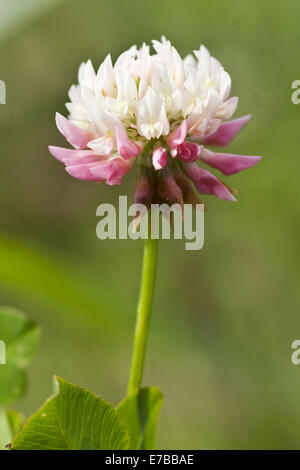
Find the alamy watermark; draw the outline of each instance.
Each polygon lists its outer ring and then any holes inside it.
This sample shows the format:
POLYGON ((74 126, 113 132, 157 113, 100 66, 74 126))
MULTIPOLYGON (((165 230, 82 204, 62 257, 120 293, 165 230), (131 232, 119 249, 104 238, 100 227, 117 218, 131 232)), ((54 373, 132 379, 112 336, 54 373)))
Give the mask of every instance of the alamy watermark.
POLYGON ((0 104, 6 104, 6 83, 4 81, 0 80, 0 104))
MULTIPOLYGON (((204 244, 204 204, 184 204, 182 208, 180 204, 174 204, 171 206, 165 203, 163 204, 151 204, 149 210, 151 214, 151 238, 158 239, 171 239, 169 238, 189 240, 185 243, 185 250, 199 250, 203 248, 204 244)), ((99 205, 96 211, 96 215, 102 218, 97 224, 96 231, 97 237, 102 240, 109 239, 125 239, 130 238, 134 240, 148 238, 150 231, 148 226, 149 220, 147 216, 148 208, 142 204, 133 204, 128 207, 127 196, 119 196, 119 200, 118 215, 115 207, 111 204, 104 203, 99 205), (128 217, 132 218, 128 222, 128 217)))
POLYGON ((6 364, 6 345, 4 341, 0 340, 0 365, 2 365, 6 364))
POLYGON ((300 102, 300 80, 294 80, 291 85, 291 88, 295 89, 291 96, 291 100, 293 104, 298 105, 300 102))
POLYGON ((291 348, 295 350, 294 351, 291 355, 291 362, 295 365, 299 365, 300 363, 300 340, 294 340, 291 345, 291 348))

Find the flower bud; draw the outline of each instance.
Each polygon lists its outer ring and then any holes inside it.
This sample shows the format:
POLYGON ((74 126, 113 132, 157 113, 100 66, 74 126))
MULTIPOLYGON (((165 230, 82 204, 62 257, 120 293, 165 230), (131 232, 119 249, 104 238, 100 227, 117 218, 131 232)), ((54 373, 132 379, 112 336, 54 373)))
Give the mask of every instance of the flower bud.
POLYGON ((156 189, 155 199, 157 203, 166 203, 170 206, 174 204, 179 204, 183 209, 183 197, 182 192, 175 179, 172 171, 170 167, 167 166, 163 169, 162 169, 158 175, 158 179, 156 189))
POLYGON ((182 192, 183 198, 184 203, 191 204, 192 204, 193 208, 196 204, 203 204, 202 200, 199 197, 197 193, 196 193, 187 177, 183 174, 182 170, 178 167, 174 172, 175 179, 182 192))
POLYGON ((153 178, 151 178, 146 167, 141 165, 137 169, 137 178, 135 191, 134 196, 134 202, 137 204, 144 204, 148 208, 150 207, 153 197, 153 193, 154 193, 153 189, 154 185, 153 178))

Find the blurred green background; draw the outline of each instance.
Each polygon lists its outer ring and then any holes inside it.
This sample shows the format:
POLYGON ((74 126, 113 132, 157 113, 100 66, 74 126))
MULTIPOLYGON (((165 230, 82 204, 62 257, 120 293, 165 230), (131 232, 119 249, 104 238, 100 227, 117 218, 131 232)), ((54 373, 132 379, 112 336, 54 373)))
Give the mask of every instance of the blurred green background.
POLYGON ((300 448, 300 367, 291 364, 291 342, 300 337, 299 292, 299 176, 300 167, 299 148, 300 107, 291 103, 291 81, 300 79, 299 40, 300 3, 296 0, 274 1, 260 0, 215 2, 160 0, 149 1, 127 0, 10 1, 0 0, 0 78, 7 83, 7 105, 0 105, 0 303, 20 308, 36 319, 42 326, 42 338, 39 353, 29 369, 29 386, 26 396, 16 407, 28 414, 35 410, 51 392, 51 376, 55 373, 91 389, 116 404, 125 394, 131 352, 143 243, 134 241, 101 241, 96 238, 96 206, 102 202, 116 202, 120 194, 133 194, 134 172, 127 176, 122 186, 112 187, 73 180, 48 153, 47 146, 66 144, 54 124, 54 112, 66 114, 67 89, 77 81, 77 70, 81 61, 91 58, 96 68, 109 51, 114 58, 129 46, 166 35, 183 56, 203 43, 222 62, 232 77, 234 94, 241 98, 236 116, 251 113, 254 119, 229 147, 233 152, 263 155, 263 160, 256 168, 227 179, 240 190, 239 203, 232 204, 209 197, 204 198, 209 208, 205 221, 205 248, 199 252, 185 251, 183 241, 161 241, 158 277, 144 383, 159 386, 165 397, 158 434, 158 449, 273 449, 300 448))

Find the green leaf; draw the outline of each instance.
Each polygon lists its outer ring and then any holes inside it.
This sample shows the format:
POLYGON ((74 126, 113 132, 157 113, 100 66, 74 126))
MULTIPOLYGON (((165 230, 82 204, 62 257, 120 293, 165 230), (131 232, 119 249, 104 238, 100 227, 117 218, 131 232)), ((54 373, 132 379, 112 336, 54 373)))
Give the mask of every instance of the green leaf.
POLYGON ((39 338, 39 330, 35 321, 25 315, 25 314, 18 310, 10 307, 0 307, 0 339, 6 343, 6 351, 7 363, 16 365, 21 368, 25 368, 34 354, 35 353, 39 338))
POLYGON ((1 348, 0 367, 0 381, 1 385, 0 392, 0 407, 7 406, 23 395, 26 388, 26 377, 24 369, 28 366, 29 362, 36 350, 39 338, 39 329, 34 321, 18 310, 8 307, 0 307, 0 344, 1 348))
POLYGON ((9 410, 5 411, 0 411, 0 450, 5 450, 10 443, 11 443, 13 438, 20 429, 23 421, 23 416, 17 412, 13 410, 9 410))
POLYGON ((127 425, 129 431, 130 441, 130 449, 135 450, 151 450, 155 449, 156 426, 163 398, 162 393, 155 387, 150 387, 146 388, 143 388, 123 400, 117 407, 117 409, 127 425))
POLYGON ((12 449, 31 450, 116 450, 129 449, 129 438, 127 429, 121 417, 111 405, 95 394, 76 385, 72 384, 61 378, 55 377, 58 393, 51 397, 46 402, 25 424, 22 430, 16 437, 12 445, 12 449))

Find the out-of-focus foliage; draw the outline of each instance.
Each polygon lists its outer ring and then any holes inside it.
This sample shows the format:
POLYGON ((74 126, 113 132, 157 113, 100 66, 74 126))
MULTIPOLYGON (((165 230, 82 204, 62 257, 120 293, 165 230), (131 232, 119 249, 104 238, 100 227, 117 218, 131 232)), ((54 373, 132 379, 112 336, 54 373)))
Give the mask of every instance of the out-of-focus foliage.
POLYGON ((49 9, 54 7, 66 0, 43 0, 41 3, 41 0, 22 0, 22 2, 19 0, 11 0, 8 2, 5 0, 0 0, 0 9, 1 13, 0 20, 0 37, 4 38, 4 36, 14 32, 18 28, 23 25, 40 15, 47 13, 49 9))
POLYGON ((1 385, 0 392, 0 408, 10 405, 24 394, 27 382, 25 370, 36 350, 39 338, 39 330, 35 322, 27 317, 21 312, 15 309, 8 307, 0 307, 0 338, 5 347, 5 363, 0 366, 0 381, 1 385))
POLYGON ((300 78, 300 63, 298 55, 300 3, 296 0, 239 2, 235 0, 208 2, 141 1, 73 0, 61 3, 29 20, 20 21, 5 34, 0 34, 0 78, 7 84, 7 105, 0 105, 0 285, 1 303, 12 304, 28 312, 42 324, 43 336, 39 358, 30 367, 30 387, 19 408, 31 414, 51 389, 51 374, 56 373, 111 398, 115 404, 124 396, 130 359, 142 250, 142 243, 133 241, 98 241, 95 234, 97 205, 103 202, 117 202, 118 194, 133 194, 134 174, 130 173, 121 187, 113 187, 76 181, 66 174, 62 166, 48 154, 47 144, 64 145, 64 140, 55 128, 54 112, 66 113, 67 89, 75 82, 79 62, 91 58, 97 67, 109 51, 115 59, 126 47, 166 35, 184 55, 204 43, 231 74, 234 93, 241 98, 236 117, 250 112, 254 119, 229 148, 234 152, 264 156, 259 166, 227 180, 239 189, 239 201, 235 205, 205 197, 209 210, 205 218, 205 248, 199 252, 186 252, 181 241, 161 241, 158 280, 144 384, 156 384, 165 395, 157 442, 158 448, 299 448, 300 400, 300 370, 290 362, 291 343, 300 336, 299 296, 299 198, 297 174, 300 169, 298 142, 299 138, 300 106, 291 104, 291 82, 300 78))
POLYGON ((8 450, 10 444, 13 438, 17 433, 20 429, 24 419, 24 417, 17 412, 13 410, 0 410, 0 450, 8 450))

